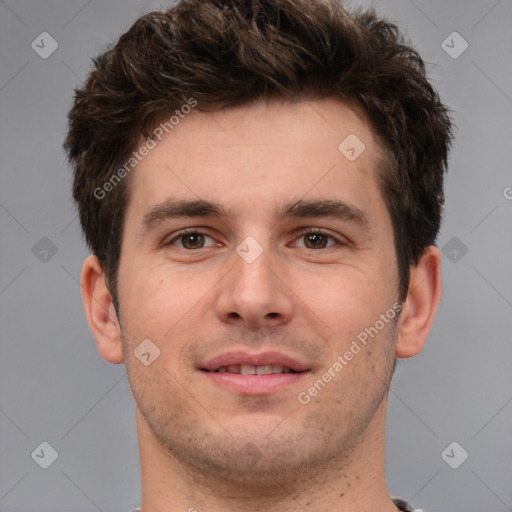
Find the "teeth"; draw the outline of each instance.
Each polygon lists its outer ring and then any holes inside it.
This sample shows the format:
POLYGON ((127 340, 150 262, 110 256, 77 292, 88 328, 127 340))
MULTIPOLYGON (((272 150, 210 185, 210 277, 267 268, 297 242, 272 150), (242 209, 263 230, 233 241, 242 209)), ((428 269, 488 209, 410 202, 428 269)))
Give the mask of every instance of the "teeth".
POLYGON ((282 373, 294 373, 292 369, 288 367, 280 365, 265 365, 257 366, 242 364, 243 365, 237 364, 239 365, 232 365, 220 367, 215 371, 222 373, 228 373, 247 375, 266 375, 282 373))
POLYGON ((256 367, 254 366, 242 364, 241 366, 240 364, 240 374, 245 375, 255 375, 256 373, 256 367))
POLYGON ((259 375, 268 375, 273 373, 272 365, 267 365, 263 366, 260 366, 256 367, 256 374, 259 375))

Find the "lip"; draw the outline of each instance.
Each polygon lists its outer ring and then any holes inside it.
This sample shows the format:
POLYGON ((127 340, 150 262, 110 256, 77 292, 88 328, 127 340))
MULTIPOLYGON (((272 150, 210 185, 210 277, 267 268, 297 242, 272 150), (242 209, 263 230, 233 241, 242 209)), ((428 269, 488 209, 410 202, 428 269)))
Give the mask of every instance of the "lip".
POLYGON ((246 375, 226 373, 210 372, 205 371, 203 374, 215 384, 234 392, 250 395, 261 395, 276 392, 301 380, 308 372, 284 374, 259 375, 246 375))
POLYGON ((305 364, 286 354, 276 351, 269 351, 258 354, 252 354, 242 351, 234 351, 221 354, 210 359, 198 368, 210 381, 219 386, 237 393, 249 395, 258 395, 267 394, 279 391, 301 380, 310 373, 310 369, 305 364), (241 364, 256 366, 273 365, 287 366, 298 373, 284 373, 261 375, 245 375, 233 373, 222 373, 214 371, 222 367, 241 364))

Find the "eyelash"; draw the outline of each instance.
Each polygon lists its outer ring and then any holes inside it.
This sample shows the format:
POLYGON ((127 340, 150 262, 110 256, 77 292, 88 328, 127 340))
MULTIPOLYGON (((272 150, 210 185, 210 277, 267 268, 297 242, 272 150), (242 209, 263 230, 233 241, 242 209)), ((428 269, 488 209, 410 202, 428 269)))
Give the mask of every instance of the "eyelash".
MULTIPOLYGON (((331 249, 337 246, 347 246, 348 242, 342 241, 330 234, 325 232, 318 228, 305 228, 299 232, 296 239, 299 239, 309 234, 319 234, 324 236, 336 242, 333 245, 316 249, 305 247, 305 248, 313 251, 318 250, 324 250, 331 249)), ((170 246, 174 244, 174 242, 179 240, 187 235, 193 234, 205 236, 213 239, 214 238, 202 232, 196 228, 188 228, 183 230, 178 233, 170 240, 163 245, 170 246)), ((181 247, 180 248, 187 251, 196 251, 200 249, 204 249, 204 247, 200 247, 199 249, 188 249, 181 247)))

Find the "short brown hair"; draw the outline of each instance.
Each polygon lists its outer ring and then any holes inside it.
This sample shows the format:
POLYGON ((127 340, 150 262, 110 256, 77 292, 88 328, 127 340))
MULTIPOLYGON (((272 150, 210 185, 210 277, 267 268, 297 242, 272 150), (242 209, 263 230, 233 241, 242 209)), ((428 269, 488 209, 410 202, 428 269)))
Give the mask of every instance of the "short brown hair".
POLYGON ((124 215, 128 199, 125 179, 99 200, 95 191, 110 179, 157 123, 193 98, 199 111, 210 112, 263 99, 282 98, 295 101, 334 97, 358 107, 365 115, 382 146, 386 164, 378 172, 379 186, 392 220, 399 275, 399 296, 404 301, 409 287, 409 266, 417 263, 424 250, 436 242, 444 200, 443 180, 452 133, 452 127, 448 111, 426 77, 424 62, 416 51, 406 43, 397 26, 377 16, 373 10, 348 13, 338 0, 183 0, 164 12, 152 12, 139 18, 114 46, 93 60, 94 67, 83 86, 75 91, 74 103, 69 113, 69 131, 64 146, 74 169, 74 194, 87 243, 105 271, 116 304, 116 279, 119 262, 124 215))

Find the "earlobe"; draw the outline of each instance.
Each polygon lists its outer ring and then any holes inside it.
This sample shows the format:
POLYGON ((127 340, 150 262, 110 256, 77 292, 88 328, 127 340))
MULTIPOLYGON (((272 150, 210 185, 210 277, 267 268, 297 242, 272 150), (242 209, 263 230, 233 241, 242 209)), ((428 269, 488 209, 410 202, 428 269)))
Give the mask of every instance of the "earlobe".
POLYGON ((423 348, 434 320, 441 298, 442 293, 441 270, 441 254, 438 248, 432 245, 425 250, 417 265, 412 267, 408 294, 399 320, 396 350, 396 356, 400 358, 407 358, 418 354, 423 348))
POLYGON ((114 364, 118 364, 123 362, 123 357, 119 323, 117 318, 112 299, 112 296, 106 285, 104 272, 96 256, 91 255, 85 260, 82 271, 82 295, 86 314, 89 324, 91 330, 97 343, 98 349, 102 357, 107 361, 114 364))

